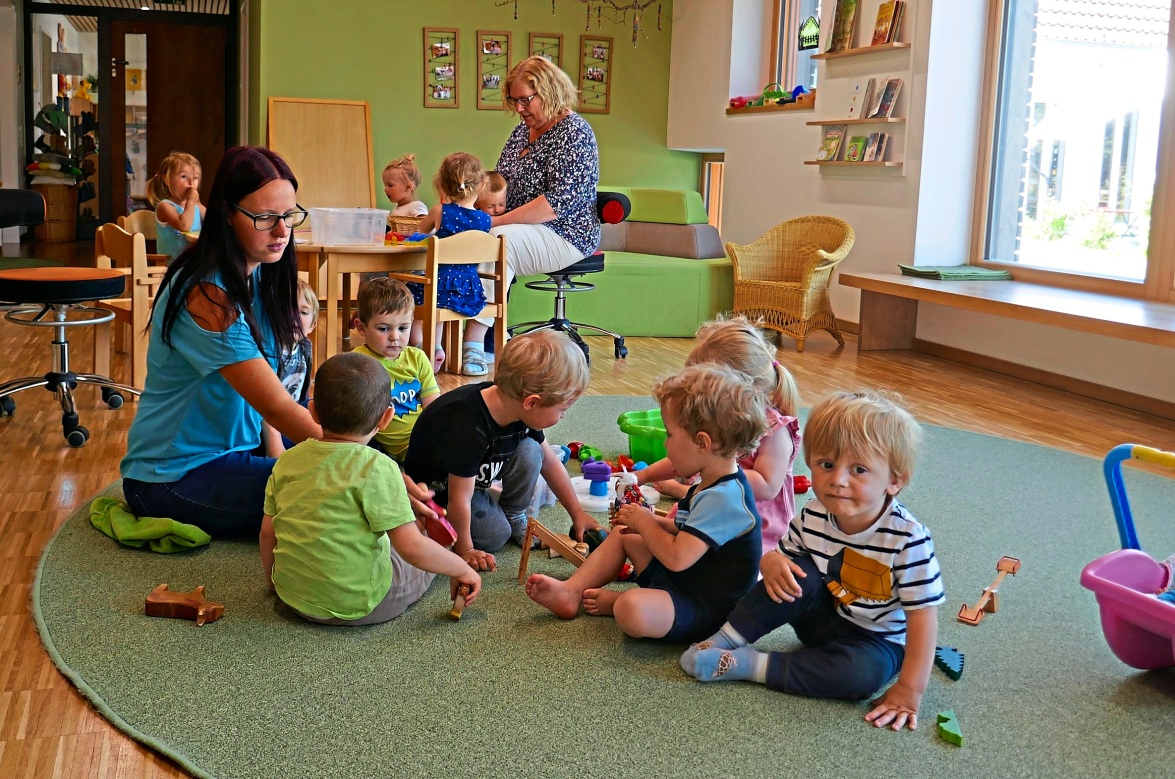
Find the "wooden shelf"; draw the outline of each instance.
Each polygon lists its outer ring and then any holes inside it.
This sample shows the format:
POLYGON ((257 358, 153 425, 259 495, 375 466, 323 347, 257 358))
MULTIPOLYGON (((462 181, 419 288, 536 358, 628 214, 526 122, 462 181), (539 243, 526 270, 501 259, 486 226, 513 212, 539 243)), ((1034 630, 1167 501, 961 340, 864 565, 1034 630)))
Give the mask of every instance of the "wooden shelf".
POLYGON ((790 111, 810 111, 815 109, 815 100, 802 103, 777 104, 762 106, 748 106, 740 108, 727 107, 725 115, 734 116, 746 114, 779 112, 790 111))
POLYGON ((832 119, 809 121, 804 124, 812 126, 843 125, 880 124, 906 123, 906 117, 887 117, 885 118, 845 119, 832 119))
POLYGON ((816 60, 829 60, 857 56, 885 51, 891 51, 899 49, 908 49, 913 44, 901 42, 894 42, 844 50, 836 52, 828 52, 812 55, 811 59, 816 60))
POLYGON ((806 165, 829 166, 872 167, 901 167, 904 163, 893 161, 865 161, 861 162, 840 160, 836 161, 814 160, 806 160, 802 163, 806 165))

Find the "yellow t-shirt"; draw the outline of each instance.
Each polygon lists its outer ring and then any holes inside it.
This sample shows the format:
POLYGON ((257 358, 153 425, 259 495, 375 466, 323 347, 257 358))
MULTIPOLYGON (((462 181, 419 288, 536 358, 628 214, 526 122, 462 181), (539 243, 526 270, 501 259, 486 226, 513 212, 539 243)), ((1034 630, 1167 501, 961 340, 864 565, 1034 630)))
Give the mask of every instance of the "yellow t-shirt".
POLYGON ((359 619, 370 613, 386 596, 392 583, 388 530, 416 520, 397 464, 371 447, 355 443, 329 443, 310 439, 285 452, 276 463, 266 488, 264 512, 272 517, 276 540, 272 578, 279 597, 298 612, 321 619, 359 619))
POLYGON ((355 350, 377 360, 389 374, 391 381, 391 405, 395 412, 391 422, 374 437, 377 443, 399 463, 403 463, 406 455, 413 426, 423 409, 422 399, 439 393, 431 362, 421 349, 407 346, 394 361, 376 353, 364 345, 355 350))

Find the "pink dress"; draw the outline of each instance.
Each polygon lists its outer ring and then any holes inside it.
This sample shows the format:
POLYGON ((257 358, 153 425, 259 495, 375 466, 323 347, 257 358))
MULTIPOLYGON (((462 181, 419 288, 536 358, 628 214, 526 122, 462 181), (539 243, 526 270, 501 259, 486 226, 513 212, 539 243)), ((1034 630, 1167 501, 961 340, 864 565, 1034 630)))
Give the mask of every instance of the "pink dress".
MULTIPOLYGON (((768 413, 771 425, 768 435, 783 434, 779 427, 784 425, 792 440, 793 450, 781 490, 773 499, 755 502, 762 521, 762 537, 764 554, 775 548, 780 540, 786 533, 791 520, 795 515, 794 479, 793 474, 794 463, 800 448, 800 426, 797 418, 784 415, 774 408, 769 408, 768 413)), ((757 456, 757 451, 740 458, 739 465, 745 470, 752 470, 757 456)))

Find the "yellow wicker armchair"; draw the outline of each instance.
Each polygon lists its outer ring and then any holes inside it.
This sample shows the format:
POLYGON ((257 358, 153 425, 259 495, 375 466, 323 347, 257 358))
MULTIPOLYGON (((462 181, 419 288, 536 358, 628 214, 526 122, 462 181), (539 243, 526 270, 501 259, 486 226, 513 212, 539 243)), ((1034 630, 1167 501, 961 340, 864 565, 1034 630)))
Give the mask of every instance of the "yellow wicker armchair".
POLYGON ((847 255, 856 240, 853 228, 842 220, 826 216, 804 216, 787 221, 773 228, 753 243, 746 245, 727 243, 726 250, 732 261, 734 274, 734 311, 795 339, 798 351, 802 351, 806 337, 814 330, 827 330, 842 347, 844 343, 829 302, 828 288, 833 268, 847 255))

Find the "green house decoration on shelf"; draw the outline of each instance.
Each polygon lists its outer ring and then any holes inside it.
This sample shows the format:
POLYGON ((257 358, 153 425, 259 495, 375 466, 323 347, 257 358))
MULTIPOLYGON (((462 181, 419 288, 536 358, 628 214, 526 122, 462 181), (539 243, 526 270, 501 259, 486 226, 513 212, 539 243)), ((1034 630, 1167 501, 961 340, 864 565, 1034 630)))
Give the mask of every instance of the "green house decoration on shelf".
POLYGON ((799 31, 799 39, 798 50, 801 51, 809 50, 818 48, 820 31, 819 22, 814 16, 809 16, 802 24, 799 31))

